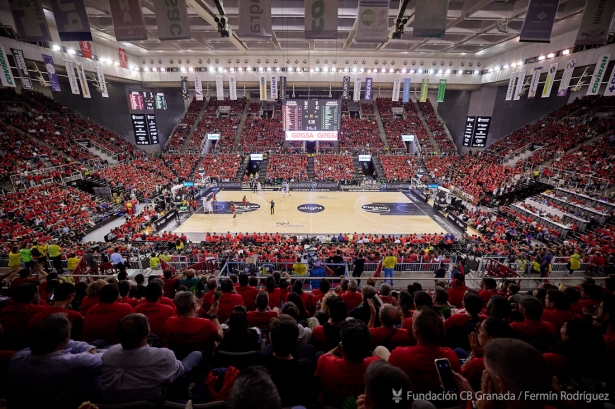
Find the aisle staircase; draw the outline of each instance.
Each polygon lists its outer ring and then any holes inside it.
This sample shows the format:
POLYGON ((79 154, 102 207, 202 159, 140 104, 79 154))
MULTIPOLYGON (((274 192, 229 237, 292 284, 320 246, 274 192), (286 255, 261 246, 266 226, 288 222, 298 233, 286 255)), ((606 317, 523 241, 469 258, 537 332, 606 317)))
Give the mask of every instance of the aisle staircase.
MULTIPOLYGON (((181 149, 181 153, 185 153, 188 146, 193 138, 195 133, 198 128, 201 121, 205 112, 206 108, 208 104, 208 101, 204 101, 204 103, 186 139, 181 149)), ((181 120, 177 123, 181 122, 181 120)))
POLYGON ((266 178, 268 167, 269 159, 268 157, 264 159, 261 164, 259 174, 259 179, 258 179, 263 185, 266 179, 266 178))
POLYGON ((386 176, 379 158, 374 156, 372 156, 372 162, 373 162, 377 178, 380 180, 385 180, 386 176))
POLYGON ((388 139, 387 139, 386 135, 378 108, 375 98, 372 102, 374 113, 379 130, 380 137, 383 142, 386 149, 389 149, 388 139))
POLYGON ((363 179, 365 175, 361 164, 358 160, 358 156, 354 155, 353 156, 353 167, 355 170, 355 174, 354 178, 357 180, 361 180, 363 179))
POLYGON ((433 134, 427 123, 427 122, 420 109, 417 101, 413 100, 412 103, 414 106, 417 112, 417 114, 433 145, 436 149, 438 153, 438 156, 442 156, 442 153, 440 149, 439 145, 433 136, 433 134))
POLYGON ((308 170, 308 176, 310 179, 314 178, 314 158, 313 156, 309 156, 308 159, 307 172, 308 170))
POLYGON ((241 138, 241 134, 243 130, 243 128, 247 119, 247 114, 249 109, 250 101, 251 100, 248 100, 244 107, 244 108, 240 122, 237 128, 237 130, 234 141, 233 147, 231 151, 236 151, 240 144, 241 138))
POLYGON ((88 144, 86 143, 78 143, 81 145, 90 152, 108 162, 111 167, 119 162, 111 156, 106 153, 96 145, 92 144, 90 144, 92 146, 87 146, 88 144))
POLYGON ((244 156, 238 168, 236 173, 235 178, 239 180, 242 180, 245 173, 246 168, 249 162, 249 155, 245 155, 247 156, 244 156))

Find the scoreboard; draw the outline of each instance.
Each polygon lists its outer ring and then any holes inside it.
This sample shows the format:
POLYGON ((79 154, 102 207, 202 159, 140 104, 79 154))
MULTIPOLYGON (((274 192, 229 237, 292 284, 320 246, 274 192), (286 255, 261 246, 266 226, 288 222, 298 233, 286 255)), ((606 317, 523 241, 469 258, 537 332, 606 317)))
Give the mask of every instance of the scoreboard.
POLYGON ((340 126, 341 104, 340 100, 318 99, 312 99, 308 100, 285 100, 282 107, 283 125, 286 135, 286 140, 317 140, 330 141, 337 140, 337 136, 340 126))

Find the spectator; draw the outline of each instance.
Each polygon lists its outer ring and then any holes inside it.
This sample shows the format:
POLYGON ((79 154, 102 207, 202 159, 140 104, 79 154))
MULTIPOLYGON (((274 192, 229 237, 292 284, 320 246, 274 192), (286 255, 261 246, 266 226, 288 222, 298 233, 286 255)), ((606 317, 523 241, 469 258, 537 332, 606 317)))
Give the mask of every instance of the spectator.
POLYGON ((541 317, 543 312, 543 308, 540 302, 536 297, 526 296, 521 298, 519 305, 519 311, 523 316, 524 320, 520 322, 513 322, 510 327, 521 336, 525 340, 530 343, 535 344, 544 349, 553 343, 557 335, 554 325, 546 321, 541 321, 541 317))
POLYGON ((176 315, 175 309, 160 302, 163 292, 160 282, 157 280, 148 283, 145 290, 145 302, 141 303, 134 308, 134 313, 142 314, 147 318, 150 329, 150 333, 157 336, 163 340, 166 336, 166 323, 169 318, 176 315))
POLYGON ((244 306, 244 301, 243 297, 235 292, 235 288, 232 281, 229 279, 224 279, 221 284, 221 296, 218 301, 220 306, 218 312, 219 318, 221 322, 225 322, 230 316, 231 310, 236 306, 244 306))
POLYGON ((256 311, 247 311, 248 326, 252 327, 256 327, 260 329, 268 329, 270 325, 272 319, 278 316, 279 308, 274 308, 272 311, 269 307, 269 298, 267 293, 261 290, 256 297, 256 311))
POLYGON ((261 348, 261 342, 259 334, 256 330, 249 328, 245 307, 241 306, 235 306, 231 311, 228 323, 228 328, 225 333, 222 341, 218 346, 218 351, 233 352, 240 352, 259 351, 261 348))
POLYGON ((99 303, 89 308, 85 316, 82 337, 87 342, 97 341, 99 344, 101 341, 106 345, 112 345, 118 342, 116 329, 119 322, 123 317, 133 312, 132 307, 128 304, 120 303, 120 294, 118 284, 107 284, 100 289, 99 298, 99 303))
POLYGON ((14 350, 19 350, 27 347, 27 329, 30 319, 49 308, 45 305, 39 305, 39 299, 38 286, 34 283, 27 282, 13 289, 12 298, 12 303, 0 310, 0 322, 3 328, 2 341, 2 345, 3 349, 14 350))
POLYGON ((71 336, 75 339, 79 339, 83 326, 84 320, 81 314, 69 308, 76 294, 76 289, 74 284, 63 282, 56 287, 53 294, 53 299, 50 308, 45 309, 32 317, 29 321, 28 327, 32 327, 33 324, 50 315, 59 313, 65 315, 69 320, 71 324, 71 336))
POLYGON ((255 408, 264 409, 282 409, 281 399, 276 387, 266 369, 260 366, 253 366, 241 371, 239 375, 236 379, 227 402, 227 409, 251 409, 255 408))
POLYGON ((238 277, 239 286, 235 287, 235 291, 243 298, 244 305, 246 306, 247 311, 254 311, 256 308, 256 297, 259 291, 256 287, 249 285, 249 276, 245 273, 240 273, 238 277))
MULTIPOLYGON (((401 328, 397 328, 397 325, 400 325, 403 316, 392 304, 384 304, 380 309, 379 313, 380 321, 380 327, 376 328, 373 327, 376 315, 375 308, 372 311, 372 318, 369 323, 372 345, 374 347, 383 346, 392 351, 396 346, 406 346, 409 342, 409 335, 407 330, 401 328)), ((370 300, 370 304, 373 305, 370 300)))

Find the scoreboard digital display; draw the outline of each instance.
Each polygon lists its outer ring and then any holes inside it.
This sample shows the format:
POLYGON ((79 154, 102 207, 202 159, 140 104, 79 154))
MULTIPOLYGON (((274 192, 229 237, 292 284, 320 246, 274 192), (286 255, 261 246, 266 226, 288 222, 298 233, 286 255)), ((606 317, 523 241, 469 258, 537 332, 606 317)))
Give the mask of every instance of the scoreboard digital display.
POLYGON ((341 104, 339 100, 317 99, 312 99, 308 100, 285 100, 282 107, 283 125, 286 135, 286 140, 337 140, 337 136, 340 126, 341 104))
POLYGON ((153 92, 147 91, 131 91, 129 94, 129 102, 131 111, 153 111, 156 109, 166 109, 166 101, 163 94, 159 92, 155 97, 153 92))

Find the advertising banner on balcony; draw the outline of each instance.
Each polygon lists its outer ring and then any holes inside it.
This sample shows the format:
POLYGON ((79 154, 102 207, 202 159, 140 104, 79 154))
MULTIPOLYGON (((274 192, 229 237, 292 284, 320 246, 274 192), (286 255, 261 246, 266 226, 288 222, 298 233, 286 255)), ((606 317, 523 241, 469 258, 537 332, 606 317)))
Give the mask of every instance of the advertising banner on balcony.
POLYGON ((574 69, 576 65, 576 59, 571 59, 567 63, 562 76, 558 90, 557 96, 565 96, 568 94, 568 90, 574 69))
POLYGON ((554 63, 550 65, 550 66, 546 80, 543 89, 541 97, 544 98, 548 98, 550 95, 557 71, 558 63, 554 63))
POLYGON ((400 90, 401 84, 401 79, 399 78, 395 78, 393 84, 392 101, 399 101, 400 90))
POLYGON ((197 101, 203 101, 202 81, 200 77, 196 75, 194 80, 195 86, 195 96, 197 101))

